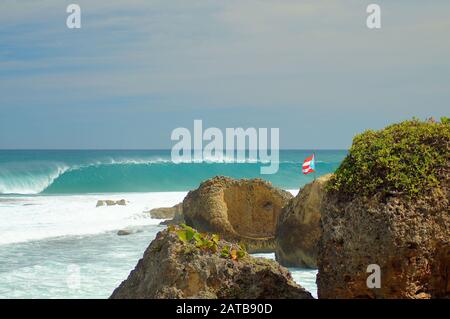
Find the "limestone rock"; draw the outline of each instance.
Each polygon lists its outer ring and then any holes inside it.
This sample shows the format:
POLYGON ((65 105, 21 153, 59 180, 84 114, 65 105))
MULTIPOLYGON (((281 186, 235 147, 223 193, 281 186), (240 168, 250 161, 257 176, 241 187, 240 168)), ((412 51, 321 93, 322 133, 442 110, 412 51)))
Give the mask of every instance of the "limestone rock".
MULTIPOLYGON (((111 299, 140 299, 149 298, 176 299, 181 298, 224 299, 243 298, 247 299, 268 298, 285 298, 312 299, 311 294, 295 283, 287 270, 274 261, 248 255, 237 260, 233 260, 221 257, 219 253, 208 252, 197 248, 193 244, 182 242, 174 231, 165 230, 157 234, 156 238, 146 250, 143 257, 128 277, 112 294, 111 299)), ((220 246, 233 244, 224 241, 220 241, 220 246)))
POLYGON ((96 206, 96 207, 107 206, 116 206, 114 205, 124 206, 128 203, 127 202, 125 199, 120 199, 122 200, 116 200, 118 201, 112 200, 98 200, 96 206))
POLYGON ((278 218, 282 209, 293 196, 289 192, 273 187, 270 183, 260 179, 235 179, 219 176, 203 182, 198 189, 189 192, 183 202, 183 212, 186 223, 201 231, 218 233, 225 238, 233 240, 238 240, 245 244, 248 250, 252 252, 264 252, 273 251, 275 247, 274 237, 278 218))
POLYGON ((122 206, 126 206, 127 203, 125 199, 123 199, 116 201, 116 203, 114 204, 122 206))
POLYGON ((96 206, 97 207, 105 206, 106 204, 104 200, 98 200, 96 206))
POLYGON ((347 203, 342 203, 331 197, 327 203, 322 216, 323 233, 319 246, 319 272, 317 281, 319 298, 425 298, 450 296, 449 274, 450 262, 448 255, 450 244, 450 216, 448 198, 438 196, 434 201, 413 203, 394 196, 385 203, 380 203, 373 199, 356 199, 347 203), (368 289, 366 282, 368 276, 367 267, 371 264, 378 264, 381 269, 381 289, 368 289))
POLYGON ((302 267, 317 268, 317 263, 318 243, 321 234, 320 223, 322 205, 325 193, 325 185, 332 175, 328 174, 320 177, 313 182, 306 185, 301 189, 298 195, 294 198, 283 208, 277 224, 276 239, 276 258, 278 262, 285 266, 294 267, 302 267))
POLYGON ((159 219, 172 219, 174 218, 176 214, 182 214, 182 203, 180 203, 172 207, 167 207, 157 208, 153 209, 148 212, 151 216, 152 218, 159 219))
POLYGON ((180 203, 181 207, 180 209, 176 211, 174 217, 171 219, 166 220, 161 222, 160 225, 178 225, 184 223, 185 223, 184 216, 182 210, 182 203, 180 203))

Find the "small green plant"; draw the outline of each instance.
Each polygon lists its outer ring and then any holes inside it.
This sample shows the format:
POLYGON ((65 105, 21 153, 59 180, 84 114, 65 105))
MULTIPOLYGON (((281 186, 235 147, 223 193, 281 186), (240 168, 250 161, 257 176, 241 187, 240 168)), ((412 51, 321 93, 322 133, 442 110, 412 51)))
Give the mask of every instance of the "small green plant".
MULTIPOLYGON (((217 253, 219 250, 220 239, 219 235, 215 234, 200 233, 191 227, 185 224, 180 224, 180 226, 178 227, 172 225, 168 227, 168 232, 175 232, 180 240, 185 243, 193 244, 197 248, 203 251, 213 253, 217 253)), ((224 245, 220 251, 220 255, 222 258, 226 258, 234 260, 238 260, 239 258, 243 258, 246 254, 245 249, 240 245, 236 247, 224 245)))
POLYGON ((225 246, 223 247, 222 248, 221 253, 221 257, 226 258, 230 258, 230 246, 225 246))
POLYGON ((182 242, 187 243, 194 243, 195 247, 204 251, 209 251, 214 253, 218 251, 218 246, 220 238, 217 234, 201 234, 191 227, 185 224, 181 224, 180 229, 172 228, 168 231, 175 231, 178 237, 182 242))
POLYGON ((237 260, 243 258, 246 254, 246 252, 243 247, 239 245, 238 247, 225 246, 222 248, 221 255, 222 258, 226 258, 234 260, 237 260))

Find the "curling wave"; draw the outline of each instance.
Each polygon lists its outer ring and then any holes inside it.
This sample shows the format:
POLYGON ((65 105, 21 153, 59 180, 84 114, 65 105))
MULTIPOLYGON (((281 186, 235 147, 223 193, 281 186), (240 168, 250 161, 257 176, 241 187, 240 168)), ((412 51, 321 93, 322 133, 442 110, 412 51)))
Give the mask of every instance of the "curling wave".
MULTIPOLYGON (((248 159, 243 162, 225 158, 218 161, 214 159, 208 159, 200 163, 183 162, 174 164, 170 159, 170 155, 166 152, 158 156, 144 157, 120 155, 121 156, 107 156, 96 153, 81 156, 75 153, 64 156, 58 153, 47 157, 47 159, 39 159, 42 155, 29 156, 23 159, 3 161, 0 155, 0 194, 75 194, 100 193, 184 191, 197 187, 200 182, 213 176, 222 175, 238 178, 248 178, 261 177, 272 182, 277 186, 288 189, 295 189, 311 180, 311 176, 303 176, 300 172, 301 161, 303 154, 288 156, 280 161, 278 174, 271 175, 260 175, 260 167, 267 164, 258 160, 248 159)), ((335 158, 325 159, 317 162, 318 174, 335 171, 344 153, 336 160, 335 158)))

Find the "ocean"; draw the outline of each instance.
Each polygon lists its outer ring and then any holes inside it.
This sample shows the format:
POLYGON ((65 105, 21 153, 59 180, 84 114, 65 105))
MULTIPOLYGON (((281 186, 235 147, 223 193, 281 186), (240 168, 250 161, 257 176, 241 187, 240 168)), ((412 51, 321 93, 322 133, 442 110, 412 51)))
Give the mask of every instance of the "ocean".
MULTIPOLYGON (((295 195, 302 186, 314 179, 313 173, 306 176, 301 173, 301 162, 313 152, 306 150, 280 150, 279 172, 272 175, 260 175, 260 167, 268 165, 256 159, 234 163, 231 158, 220 162, 208 161, 200 163, 172 163, 169 150, 69 151, 0 150, 0 298, 107 298, 134 267, 150 242, 163 227, 159 226, 160 220, 150 218, 145 212, 153 208, 171 206, 181 202, 188 191, 197 188, 201 181, 217 175, 224 175, 237 178, 264 178, 276 186, 290 191, 295 195), (128 200, 127 206, 96 207, 96 202, 101 199, 128 200), (117 231, 125 228, 135 229, 136 233, 128 236, 118 236, 117 231)), ((347 153, 345 150, 315 151, 317 176, 335 171, 347 153)), ((317 292, 315 282, 316 270, 291 268, 294 279, 316 296, 317 292)), ((260 257, 274 258, 273 254, 264 254, 260 257)))

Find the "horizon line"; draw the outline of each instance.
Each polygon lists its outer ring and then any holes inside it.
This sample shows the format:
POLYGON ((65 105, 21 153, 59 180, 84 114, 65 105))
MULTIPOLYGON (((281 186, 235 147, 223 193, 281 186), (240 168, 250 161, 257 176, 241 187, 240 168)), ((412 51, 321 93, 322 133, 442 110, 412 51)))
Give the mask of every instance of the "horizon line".
MULTIPOLYGON (((170 151, 172 150, 169 148, 109 148, 50 148, 0 148, 0 151, 170 151)), ((349 149, 341 148, 279 148, 278 151, 345 151, 349 149)), ((240 151, 244 149, 236 149, 233 151, 240 151)), ((245 149, 245 151, 255 150, 253 149, 245 149)), ((196 151, 194 148, 190 151, 196 151)), ((224 151, 228 151, 225 148, 224 151)))

